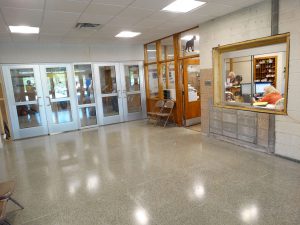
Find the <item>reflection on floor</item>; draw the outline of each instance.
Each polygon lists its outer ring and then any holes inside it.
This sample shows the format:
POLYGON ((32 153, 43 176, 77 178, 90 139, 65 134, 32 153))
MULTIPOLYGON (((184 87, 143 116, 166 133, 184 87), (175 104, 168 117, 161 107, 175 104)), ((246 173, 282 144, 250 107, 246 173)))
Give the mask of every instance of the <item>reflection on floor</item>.
POLYGON ((148 224, 161 225, 201 225, 274 224, 300 224, 300 164, 273 156, 247 150, 243 148, 202 136, 198 132, 177 127, 164 128, 150 124, 145 121, 137 121, 86 130, 7 143, 0 151, 0 180, 15 178, 17 182, 15 198, 25 206, 25 211, 17 210, 13 204, 9 204, 9 221, 14 225, 52 225, 56 224, 85 225, 93 224, 102 225, 144 225, 148 224))
POLYGON ((195 130, 193 131, 201 132, 201 124, 196 124, 196 125, 185 127, 188 129, 195 130))

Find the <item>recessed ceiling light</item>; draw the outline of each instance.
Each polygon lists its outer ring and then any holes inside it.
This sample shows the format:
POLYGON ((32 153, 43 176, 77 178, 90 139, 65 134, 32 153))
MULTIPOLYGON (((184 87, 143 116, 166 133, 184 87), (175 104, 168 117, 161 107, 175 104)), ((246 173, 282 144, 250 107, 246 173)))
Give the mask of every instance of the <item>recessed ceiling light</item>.
POLYGON ((197 8, 207 3, 205 2, 204 2, 196 0, 177 0, 172 3, 168 5, 164 8, 161 10, 166 11, 167 11, 179 13, 185 13, 197 8))
POLYGON ((121 32, 114 37, 125 38, 132 38, 137 36, 141 34, 140 32, 123 31, 121 32))
POLYGON ((13 33, 17 33, 32 34, 38 34, 39 32, 39 27, 22 26, 9 26, 9 28, 12 34, 13 33))

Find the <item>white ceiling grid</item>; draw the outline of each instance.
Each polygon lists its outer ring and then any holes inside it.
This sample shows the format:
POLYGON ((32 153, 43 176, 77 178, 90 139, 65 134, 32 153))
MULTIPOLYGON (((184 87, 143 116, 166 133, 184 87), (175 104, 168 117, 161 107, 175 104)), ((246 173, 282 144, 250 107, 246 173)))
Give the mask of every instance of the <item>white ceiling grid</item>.
POLYGON ((206 0, 208 3, 204 6, 191 12, 183 14, 179 14, 162 11, 160 10, 174 0, 0 0, 0 42, 30 42, 53 43, 114 43, 118 42, 125 43, 135 43, 142 44, 180 31, 192 27, 209 20, 232 12, 237 10, 254 4, 262 0, 206 0), (8 29, 8 25, 18 25, 39 26, 41 29, 39 35, 33 35, 11 34, 8 29), (122 30, 129 30, 142 33, 141 35, 133 39, 120 40, 114 36, 122 30), (79 30, 74 28, 77 22, 94 23, 98 23, 102 25, 100 29, 95 31, 91 30, 79 30))

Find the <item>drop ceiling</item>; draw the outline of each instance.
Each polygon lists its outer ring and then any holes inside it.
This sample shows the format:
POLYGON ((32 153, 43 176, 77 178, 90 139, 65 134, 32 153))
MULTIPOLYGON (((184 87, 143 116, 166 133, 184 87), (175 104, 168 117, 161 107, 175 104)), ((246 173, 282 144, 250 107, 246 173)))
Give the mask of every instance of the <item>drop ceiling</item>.
POLYGON ((179 14, 160 11, 174 0, 0 0, 0 43, 10 42, 59 43, 88 43, 92 44, 105 43, 114 43, 143 44, 163 37, 198 25, 204 22, 254 4, 262 0, 206 0, 207 4, 200 8, 185 14, 179 14), (36 35, 11 34, 8 29, 8 25, 21 25, 36 26, 40 27, 40 34, 36 35), (122 30, 128 30, 143 33, 134 39, 119 39, 114 37, 122 30), (100 29, 96 30, 81 30, 75 29, 75 25, 79 22, 88 23, 98 23, 102 25, 100 29))

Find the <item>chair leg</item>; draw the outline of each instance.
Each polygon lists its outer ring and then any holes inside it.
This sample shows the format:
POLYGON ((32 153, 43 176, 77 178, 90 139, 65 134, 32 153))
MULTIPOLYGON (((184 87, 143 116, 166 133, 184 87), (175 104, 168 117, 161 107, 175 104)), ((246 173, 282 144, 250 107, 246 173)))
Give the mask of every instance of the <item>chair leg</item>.
POLYGON ((155 126, 157 126, 160 122, 161 118, 158 116, 157 115, 156 120, 155 126))
POLYGON ((164 124, 164 128, 165 128, 169 119, 170 115, 169 115, 166 120, 164 124))
POLYGON ((24 207, 14 199, 11 197, 9 197, 9 201, 10 199, 11 201, 22 209, 24 209, 24 207))
POLYGON ((8 225, 12 225, 6 220, 2 221, 4 222, 4 224, 8 225))

